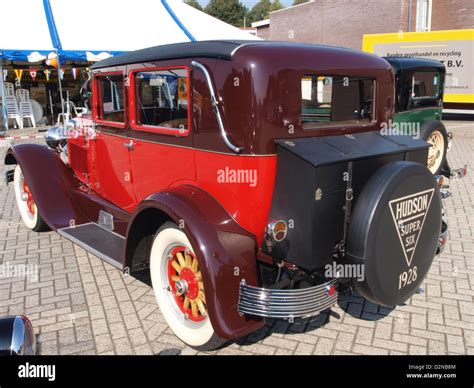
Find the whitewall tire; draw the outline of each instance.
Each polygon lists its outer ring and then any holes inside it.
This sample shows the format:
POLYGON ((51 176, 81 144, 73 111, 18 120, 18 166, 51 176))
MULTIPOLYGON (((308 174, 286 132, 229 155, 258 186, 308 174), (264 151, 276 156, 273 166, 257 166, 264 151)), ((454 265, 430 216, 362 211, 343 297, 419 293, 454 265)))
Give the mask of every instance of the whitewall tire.
POLYGON ((26 227, 37 232, 49 229, 47 225, 42 218, 25 179, 24 179, 20 165, 17 165, 14 172, 14 187, 16 200, 20 215, 26 227))
POLYGON ((199 268, 198 260, 186 235, 173 222, 166 222, 155 235, 150 254, 150 269, 152 284, 159 307, 167 323, 176 336, 186 344, 198 350, 213 350, 223 345, 226 341, 216 335, 207 312, 207 308, 202 277, 199 268))

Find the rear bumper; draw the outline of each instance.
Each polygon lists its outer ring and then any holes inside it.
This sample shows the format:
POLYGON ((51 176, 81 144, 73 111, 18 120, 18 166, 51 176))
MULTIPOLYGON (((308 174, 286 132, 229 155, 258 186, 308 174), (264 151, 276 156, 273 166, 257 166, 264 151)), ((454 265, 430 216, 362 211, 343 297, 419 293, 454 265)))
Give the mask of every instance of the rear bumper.
POLYGON ((301 289, 274 289, 254 287, 246 284, 244 280, 240 283, 238 309, 239 313, 263 317, 285 319, 290 319, 304 317, 315 315, 324 310, 332 306, 336 303, 338 295, 336 288, 337 284, 337 280, 335 279, 328 282, 312 287, 301 289))

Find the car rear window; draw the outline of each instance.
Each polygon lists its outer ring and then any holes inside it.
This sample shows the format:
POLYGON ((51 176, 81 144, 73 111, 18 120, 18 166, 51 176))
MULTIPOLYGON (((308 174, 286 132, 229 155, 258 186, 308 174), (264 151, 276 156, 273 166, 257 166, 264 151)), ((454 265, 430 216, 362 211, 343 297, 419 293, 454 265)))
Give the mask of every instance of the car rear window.
POLYGON ((187 71, 184 67, 175 69, 168 69, 139 72, 135 73, 135 84, 136 124, 140 126, 164 128, 174 129, 185 131, 188 129, 188 107, 189 103, 188 92, 188 80, 187 71))
POLYGON ((414 73, 412 83, 413 81, 412 90, 413 98, 430 98, 437 97, 439 92, 439 74, 436 72, 421 72, 419 73, 414 73))
POLYGON ((374 109, 373 105, 374 89, 375 82, 373 78, 352 76, 304 75, 301 80, 301 118, 303 129, 310 129, 333 123, 338 125, 349 123, 353 125, 371 123, 374 109))

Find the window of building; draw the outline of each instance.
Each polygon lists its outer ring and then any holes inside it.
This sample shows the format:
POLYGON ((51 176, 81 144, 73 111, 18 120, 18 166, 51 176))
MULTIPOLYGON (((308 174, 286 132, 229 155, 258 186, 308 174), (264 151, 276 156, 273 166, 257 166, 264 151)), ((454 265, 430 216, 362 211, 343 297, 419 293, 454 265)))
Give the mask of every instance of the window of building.
POLYGON ((425 72, 423 73, 416 73, 413 75, 412 86, 412 98, 422 98, 437 97, 439 92, 439 74, 435 72, 425 72))
MULTIPOLYGON (((134 72, 133 77, 133 88, 135 95, 135 116, 131 126, 136 129, 154 131, 157 129, 168 131, 177 131, 182 134, 187 134, 189 127, 189 80, 186 68, 173 68, 134 72)), ((163 131, 157 130, 158 133, 163 131)))
POLYGON ((124 124, 125 115, 124 104, 124 80, 122 74, 107 74, 96 76, 96 90, 98 98, 96 117, 97 120, 111 123, 117 123, 124 124))
POLYGON ((347 122, 354 124, 364 124, 372 122, 373 113, 374 79, 365 77, 349 76, 329 76, 305 75, 301 81, 302 108, 301 106, 303 129, 309 129, 318 124, 330 122, 340 124, 347 122))
POLYGON ((420 32, 425 31, 431 31, 431 22, 432 4, 432 0, 417 0, 416 17, 416 31, 420 32))

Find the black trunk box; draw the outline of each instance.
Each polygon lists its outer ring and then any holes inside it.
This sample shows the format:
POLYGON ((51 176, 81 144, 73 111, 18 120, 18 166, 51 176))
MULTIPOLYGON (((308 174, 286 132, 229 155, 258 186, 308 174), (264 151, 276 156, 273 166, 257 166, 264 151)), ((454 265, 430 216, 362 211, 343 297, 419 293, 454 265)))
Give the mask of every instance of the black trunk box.
POLYGON ((352 162, 352 186, 354 198, 351 203, 352 209, 357 199, 358 194, 374 172, 387 163, 403 160, 426 164, 429 146, 426 142, 406 136, 383 136, 375 132, 364 133, 349 135, 277 140, 277 169, 269 221, 284 219, 289 226, 287 238, 289 245, 287 261, 309 271, 321 269, 327 264, 332 263, 334 246, 343 239, 344 233, 347 180, 350 162, 352 162))

